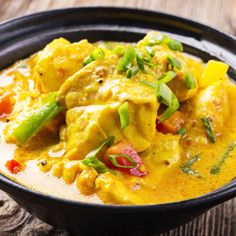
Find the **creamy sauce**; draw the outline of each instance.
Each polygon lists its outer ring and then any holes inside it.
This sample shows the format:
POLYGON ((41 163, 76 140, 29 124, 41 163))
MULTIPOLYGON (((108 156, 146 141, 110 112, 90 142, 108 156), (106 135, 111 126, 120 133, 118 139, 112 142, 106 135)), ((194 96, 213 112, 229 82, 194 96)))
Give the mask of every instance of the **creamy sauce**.
POLYGON ((0 172, 10 178, 17 182, 22 184, 31 189, 47 194, 67 199, 76 200, 95 203, 101 203, 101 201, 96 195, 86 196, 79 193, 78 189, 74 183, 69 185, 65 185, 63 179, 55 177, 50 173, 52 172, 45 173, 40 170, 37 165, 37 161, 33 160, 32 161, 28 161, 27 166, 24 170, 18 173, 17 176, 6 169, 5 165, 6 161, 13 159, 16 148, 16 144, 6 144, 4 141, 4 136, 1 134, 4 128, 4 124, 0 121, 0 131, 1 135, 0 150, 0 172))
MULTIPOLYGON (((236 86, 225 75, 217 81, 213 81, 201 89, 187 89, 182 79, 183 72, 178 73, 179 78, 171 81, 168 85, 182 103, 179 112, 184 114, 186 119, 184 126, 187 130, 187 134, 182 137, 171 131, 163 135, 160 130, 156 131, 156 110, 161 106, 152 95, 153 90, 140 85, 139 78, 146 79, 151 83, 157 80, 144 73, 138 72, 137 77, 127 80, 123 73, 117 73, 114 69, 120 59, 117 55, 111 55, 105 60, 97 61, 83 68, 83 61, 95 47, 86 41, 82 41, 77 44, 71 44, 63 39, 58 39, 41 52, 24 61, 21 61, 0 73, 0 95, 11 92, 14 94, 15 105, 12 114, 3 118, 0 124, 0 172, 14 180, 34 190, 63 198, 89 202, 119 204, 147 204, 173 202, 197 197, 215 190, 225 185, 236 177, 236 148, 231 150, 221 167, 219 173, 214 175, 210 173, 213 166, 220 162, 230 145, 236 141, 236 86), (113 168, 106 172, 98 174, 94 169, 86 167, 81 161, 87 153, 97 147, 106 137, 114 134, 119 141, 127 138, 138 153, 148 174, 142 177, 133 176, 113 168), (16 145, 11 133, 15 126, 23 119, 20 115, 30 113, 41 101, 43 96, 48 93, 47 88, 59 90, 58 83, 64 83, 59 91, 61 102, 67 106, 66 121, 65 114, 59 115, 39 132, 25 145, 16 145), (120 124, 117 115, 117 104, 122 103, 129 100, 130 123, 128 128, 124 131, 120 131, 120 124), (201 120, 202 115, 211 116, 216 143, 211 143, 201 120), (6 167, 6 162, 14 159, 25 165, 24 169, 16 174, 11 173, 6 167), (191 174, 185 172, 183 168, 189 160, 197 156, 196 160, 191 167, 191 174), (54 76, 58 76, 58 81, 53 81, 54 76), (151 125, 146 120, 154 121, 151 125), (40 165, 46 161, 47 165, 40 165), (65 130, 65 121, 68 127, 65 130), (70 77, 66 82, 62 81, 70 77)), ((176 53, 174 55, 182 61, 184 69, 191 69, 200 87, 204 72, 205 66, 200 60, 184 54, 176 53)), ((160 75, 168 69, 166 65, 166 53, 172 53, 167 47, 158 45, 155 49, 159 54, 153 59, 161 63, 159 67, 151 69, 153 73, 160 75)), ((116 44, 109 44, 113 49, 116 44)))

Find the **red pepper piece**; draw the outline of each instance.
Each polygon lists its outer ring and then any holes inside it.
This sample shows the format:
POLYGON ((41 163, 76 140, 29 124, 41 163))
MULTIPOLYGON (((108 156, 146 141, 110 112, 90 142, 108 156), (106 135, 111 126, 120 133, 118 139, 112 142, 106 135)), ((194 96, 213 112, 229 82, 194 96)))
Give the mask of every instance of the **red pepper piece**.
POLYGON ((1 97, 0 98, 0 118, 1 118, 11 113, 13 108, 12 101, 11 97, 8 94, 7 96, 1 97))
POLYGON ((19 172, 23 169, 22 165, 18 162, 16 160, 12 159, 12 160, 7 161, 5 165, 8 170, 13 174, 17 174, 19 172))
POLYGON ((185 117, 183 113, 179 111, 177 111, 166 120, 160 123, 158 121, 159 121, 159 117, 157 117, 157 121, 156 127, 157 131, 158 131, 164 134, 170 133, 174 134, 178 133, 176 132, 183 127, 185 123, 185 117))
POLYGON ((148 173, 147 172, 144 167, 142 159, 140 158, 138 154, 133 147, 129 143, 124 140, 114 145, 108 149, 107 150, 104 156, 104 161, 107 166, 115 169, 125 173, 131 174, 131 175, 140 177, 144 176, 148 173), (132 164, 128 159, 123 156, 122 157, 122 153, 124 156, 124 154, 128 156, 133 159, 133 160, 136 164, 136 167, 132 168, 125 168, 125 166, 132 166, 133 162, 132 164), (111 161, 109 157, 111 155, 116 155, 116 160, 118 164, 122 166, 122 168, 120 167, 116 167, 111 161), (121 154, 121 156, 117 155, 121 154))

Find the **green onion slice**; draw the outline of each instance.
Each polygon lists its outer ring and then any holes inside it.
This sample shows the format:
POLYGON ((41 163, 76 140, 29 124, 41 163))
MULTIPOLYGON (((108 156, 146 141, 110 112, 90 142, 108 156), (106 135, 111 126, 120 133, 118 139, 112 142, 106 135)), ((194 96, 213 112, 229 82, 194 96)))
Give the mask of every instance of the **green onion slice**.
POLYGON ((115 47, 112 52, 115 54, 119 55, 120 56, 124 55, 125 49, 125 47, 120 45, 119 45, 115 47))
POLYGON ((172 100, 171 104, 164 112, 161 116, 159 122, 162 122, 170 117, 174 112, 178 110, 180 105, 177 98, 173 92, 172 96, 172 100))
POLYGON ((178 51, 182 52, 183 50, 183 46, 181 42, 177 40, 171 39, 167 40, 165 41, 167 42, 165 42, 170 49, 174 51, 178 51))
POLYGON ((126 71, 126 77, 128 78, 132 78, 133 77, 138 73, 139 69, 139 68, 135 66, 133 67, 132 67, 126 71))
POLYGON ((129 124, 129 119, 128 102, 123 103, 120 107, 119 106, 118 113, 120 121, 121 129, 125 129, 129 124))
POLYGON ((200 154, 196 155, 189 160, 182 166, 180 166, 181 170, 186 174, 196 176, 194 177, 202 178, 196 170, 191 168, 193 164, 199 160, 200 158, 200 154))
POLYGON ((87 166, 90 167, 94 168, 98 173, 104 173, 108 171, 108 169, 103 162, 98 159, 97 157, 93 156, 90 157, 82 160, 82 163, 87 166))
POLYGON ((135 48, 133 46, 129 46, 125 51, 124 55, 123 56, 120 60, 117 66, 116 67, 116 68, 118 72, 125 71, 132 67, 133 62, 135 58, 136 54, 135 48))
POLYGON ((210 173, 212 175, 218 174, 220 172, 221 168, 225 161, 230 155, 233 150, 235 149, 236 145, 236 141, 235 141, 231 143, 228 147, 226 151, 221 159, 218 163, 218 164, 215 165, 211 168, 210 173))
POLYGON ((147 80, 140 80, 141 83, 148 86, 149 87, 153 89, 156 89, 157 87, 157 85, 156 84, 151 82, 147 80))
POLYGON ((148 35, 147 41, 148 45, 152 46, 157 45, 163 43, 163 42, 166 38, 168 36, 161 34, 156 34, 154 35, 148 35))
POLYGON ((116 137, 112 136, 106 139, 106 140, 102 142, 98 148, 88 153, 84 159, 82 161, 83 164, 89 167, 91 167, 95 169, 98 173, 104 173, 109 170, 108 169, 103 162, 98 159, 97 156, 102 149, 106 146, 109 147, 114 143, 115 138, 116 137))
POLYGON ((158 78, 159 83, 160 82, 167 83, 173 79, 175 78, 176 74, 176 73, 172 71, 169 71, 163 74, 163 75, 158 78))
POLYGON ((104 49, 98 48, 97 48, 93 50, 91 54, 87 57, 85 59, 83 62, 83 65, 86 65, 92 62, 93 61, 97 60, 98 59, 102 59, 105 55, 104 51, 102 50, 104 49))
POLYGON ((167 60, 170 65, 174 68, 179 69, 177 70, 181 70, 182 66, 180 61, 174 57, 170 55, 167 55, 167 60))
POLYGON ((64 110, 64 107, 57 103, 57 94, 55 93, 51 93, 43 102, 40 106, 28 113, 26 117, 25 117, 21 120, 20 124, 16 126, 13 130, 13 135, 17 140, 19 142, 22 144, 29 140, 32 136, 40 130, 47 122, 51 120, 57 115, 64 110))
POLYGON ((208 136, 211 142, 214 143, 216 142, 214 133, 212 127, 210 120, 208 117, 202 117, 201 119, 206 130, 208 136))
POLYGON ((177 134, 181 134, 179 135, 183 136, 187 133, 187 129, 185 128, 180 128, 177 132, 177 134))
POLYGON ((129 156, 125 154, 121 153, 122 154, 109 155, 109 158, 112 163, 115 167, 123 168, 127 168, 131 169, 136 167, 137 165, 137 164, 132 157, 129 156), (126 161, 127 159, 129 163, 132 163, 129 165, 120 165, 117 160, 118 157, 121 157, 126 159, 126 161))
POLYGON ((196 83, 194 77, 192 73, 187 73, 184 78, 186 84, 188 88, 188 89, 192 89, 196 88, 196 83))
POLYGON ((152 58, 155 54, 155 52, 153 48, 149 46, 145 46, 145 50, 150 57, 152 58))
POLYGON ((173 93, 169 87, 164 83, 157 82, 157 87, 156 92, 158 100, 164 104, 168 106, 171 106, 172 101, 172 97, 173 93))
POLYGON ((146 73, 144 63, 143 56, 141 51, 137 50, 136 54, 136 58, 137 64, 140 70, 144 73, 146 73))

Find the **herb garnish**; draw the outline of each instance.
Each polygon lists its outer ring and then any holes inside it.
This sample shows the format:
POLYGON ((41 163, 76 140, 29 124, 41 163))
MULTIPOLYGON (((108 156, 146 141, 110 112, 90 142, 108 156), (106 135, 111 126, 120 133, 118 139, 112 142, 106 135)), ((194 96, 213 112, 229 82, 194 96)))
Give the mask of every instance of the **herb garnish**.
POLYGON ((220 161, 215 165, 211 168, 210 173, 212 175, 218 174, 219 173, 221 168, 225 161, 230 155, 231 152, 235 149, 236 145, 236 141, 235 141, 231 143, 228 147, 226 151, 220 161))

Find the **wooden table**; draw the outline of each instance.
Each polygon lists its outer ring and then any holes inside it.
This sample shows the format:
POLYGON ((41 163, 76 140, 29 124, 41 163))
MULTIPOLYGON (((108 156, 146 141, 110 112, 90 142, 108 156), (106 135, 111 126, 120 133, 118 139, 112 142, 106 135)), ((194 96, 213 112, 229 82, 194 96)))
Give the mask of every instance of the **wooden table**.
MULTIPOLYGON (((148 0, 105 0, 101 1, 97 0, 0 0, 0 22, 16 17, 35 12, 64 7, 95 6, 101 5, 106 6, 122 6, 148 9, 166 12, 189 18, 210 25, 228 33, 232 34, 236 36, 236 0, 148 0)), ((236 236, 236 198, 216 207, 206 213, 193 221, 172 231, 160 235, 163 236, 189 236, 193 235, 210 236, 236 236)), ((63 231, 55 229, 35 218, 21 208, 3 192, 0 190, 0 235, 5 236, 18 235, 22 236, 39 235, 58 235, 63 236, 69 234, 63 231)))

